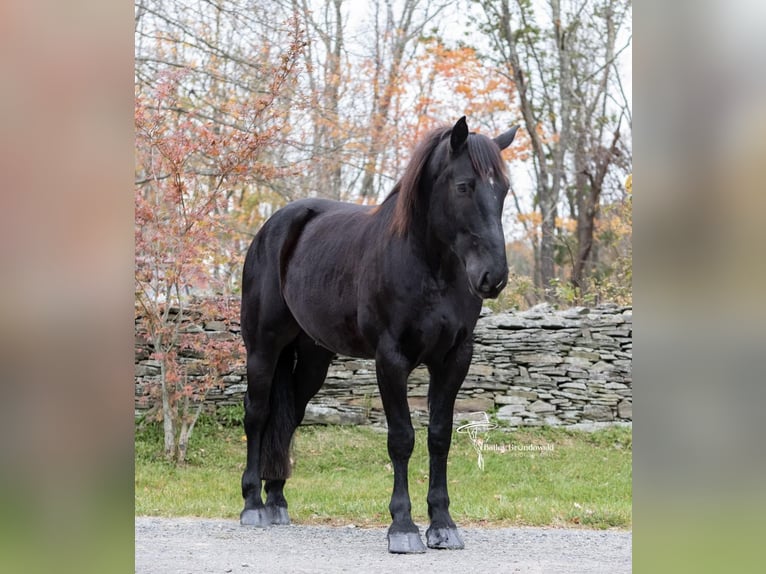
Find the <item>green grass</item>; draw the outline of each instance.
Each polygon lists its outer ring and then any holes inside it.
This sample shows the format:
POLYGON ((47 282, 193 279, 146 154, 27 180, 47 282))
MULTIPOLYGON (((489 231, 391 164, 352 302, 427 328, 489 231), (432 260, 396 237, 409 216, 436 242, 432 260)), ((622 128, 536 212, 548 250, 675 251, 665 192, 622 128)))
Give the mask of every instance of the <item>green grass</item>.
MULTIPOLYGON (((631 528, 632 439, 630 429, 616 428, 590 433, 546 428, 514 431, 495 430, 484 436, 487 445, 553 445, 553 452, 508 451, 504 453, 484 451, 484 471, 478 468, 476 454, 467 435, 454 433, 448 468, 452 514, 458 524, 578 526, 593 528, 631 528)), ((329 524, 387 525, 390 520, 387 509, 393 478, 386 447, 386 434, 367 427, 300 427, 294 442, 295 468, 285 490, 293 523, 329 524)), ((245 443, 241 428, 205 419, 195 429, 187 465, 177 466, 166 463, 162 458, 160 427, 150 426, 136 433, 135 495, 137 515, 219 517, 236 518, 241 510, 240 480, 245 460, 245 443)), ((409 472, 414 521, 427 525, 428 461, 425 430, 418 430, 409 472)))

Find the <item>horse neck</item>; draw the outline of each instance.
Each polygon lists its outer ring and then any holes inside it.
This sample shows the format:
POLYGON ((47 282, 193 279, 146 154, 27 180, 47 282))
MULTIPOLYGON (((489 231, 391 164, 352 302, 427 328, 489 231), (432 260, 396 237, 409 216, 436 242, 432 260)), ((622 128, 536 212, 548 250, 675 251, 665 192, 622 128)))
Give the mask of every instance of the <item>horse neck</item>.
POLYGON ((435 277, 441 277, 449 280, 459 272, 460 263, 450 246, 441 241, 431 227, 429 218, 427 198, 431 197, 432 188, 421 190, 421 197, 426 199, 419 204, 412 220, 420 223, 411 226, 408 238, 411 242, 414 251, 427 266, 435 277))
MULTIPOLYGON (((452 252, 449 246, 439 241, 429 225, 429 206, 428 201, 433 191, 432 186, 418 188, 418 199, 412 207, 414 211, 410 214, 409 223, 404 236, 400 238, 406 245, 408 250, 428 268, 434 276, 442 276, 449 278, 455 275, 459 262, 452 252)), ((391 225, 395 216, 397 197, 390 196, 371 213, 380 234, 386 234, 391 233, 391 225)), ((428 174, 424 174, 423 180, 432 181, 428 174)))

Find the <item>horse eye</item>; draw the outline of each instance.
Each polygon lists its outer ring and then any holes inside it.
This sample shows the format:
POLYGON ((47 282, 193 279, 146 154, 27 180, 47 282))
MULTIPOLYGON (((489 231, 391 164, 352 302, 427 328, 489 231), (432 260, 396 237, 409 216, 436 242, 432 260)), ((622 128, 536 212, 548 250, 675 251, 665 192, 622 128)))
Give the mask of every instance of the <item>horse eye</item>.
POLYGON ((456 189, 459 194, 465 194, 469 192, 473 189, 473 182, 458 182, 456 185, 456 189))

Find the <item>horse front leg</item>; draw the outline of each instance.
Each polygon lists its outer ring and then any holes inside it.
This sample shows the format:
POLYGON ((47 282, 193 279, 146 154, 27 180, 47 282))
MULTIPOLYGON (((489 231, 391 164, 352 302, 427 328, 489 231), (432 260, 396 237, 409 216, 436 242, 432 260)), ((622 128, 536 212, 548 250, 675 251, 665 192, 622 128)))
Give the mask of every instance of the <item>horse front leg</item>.
POLYGON ((394 486, 389 508, 392 519, 392 523, 388 531, 388 552, 403 554, 424 553, 426 549, 420 537, 418 527, 414 524, 411 514, 411 501, 408 488, 408 465, 414 446, 415 435, 411 420, 407 398, 407 378, 413 367, 398 352, 383 353, 379 350, 376 360, 376 373, 382 401, 388 425, 388 451, 394 471, 394 486))
POLYGON ((430 525, 426 533, 427 547, 439 549, 464 549, 464 543, 449 511, 450 502, 447 485, 447 460, 451 444, 454 404, 457 393, 468 371, 472 355, 472 344, 470 340, 450 354, 444 364, 429 367, 430 376, 429 391, 429 418, 428 445, 430 461, 429 488, 427 497, 430 525))

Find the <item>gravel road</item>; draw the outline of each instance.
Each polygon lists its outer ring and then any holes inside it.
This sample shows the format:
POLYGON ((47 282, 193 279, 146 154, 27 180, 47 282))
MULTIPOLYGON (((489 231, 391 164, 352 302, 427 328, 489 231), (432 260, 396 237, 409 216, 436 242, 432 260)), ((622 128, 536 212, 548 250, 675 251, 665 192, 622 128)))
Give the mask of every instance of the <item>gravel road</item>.
POLYGON ((617 574, 631 571, 632 532, 534 528, 462 528, 465 550, 451 551, 430 550, 420 555, 392 555, 387 552, 385 529, 291 525, 261 529, 241 527, 235 520, 177 519, 137 517, 135 524, 135 570, 137 574, 180 574, 225 573, 264 574, 358 572, 368 574, 407 572, 448 574, 452 572, 461 574, 516 573, 602 573, 617 574))

